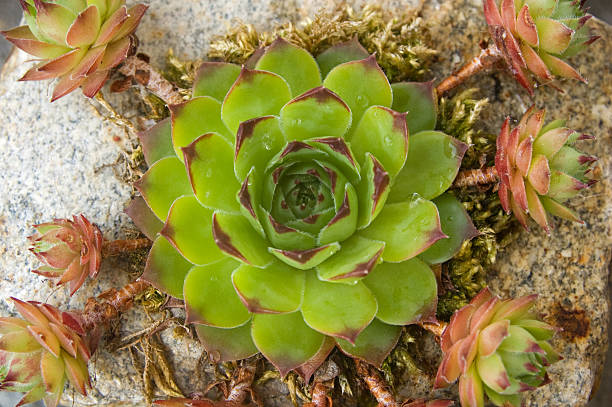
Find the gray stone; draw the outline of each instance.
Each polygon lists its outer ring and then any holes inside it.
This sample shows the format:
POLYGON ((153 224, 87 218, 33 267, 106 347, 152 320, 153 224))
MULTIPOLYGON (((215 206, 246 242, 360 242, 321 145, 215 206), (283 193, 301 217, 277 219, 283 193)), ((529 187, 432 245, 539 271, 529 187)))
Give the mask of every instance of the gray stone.
MULTIPOLYGON (((123 131, 97 116, 89 101, 76 92, 52 104, 48 103, 51 86, 45 82, 15 82, 27 69, 27 56, 16 51, 9 59, 0 79, 0 299, 11 296, 48 302, 63 308, 81 308, 87 298, 111 287, 119 287, 128 281, 126 262, 106 260, 98 280, 87 284, 70 299, 66 291, 29 272, 37 263, 27 251, 26 237, 31 234, 33 223, 82 212, 100 226, 107 239, 126 236, 134 227, 122 210, 132 194, 132 188, 116 178, 111 167, 121 153, 113 138, 126 139, 123 131)), ((539 230, 521 234, 520 239, 507 249, 490 275, 491 288, 500 295, 516 296, 534 292, 540 294, 539 309, 549 322, 562 325, 566 330, 554 340, 565 359, 550 369, 553 383, 530 394, 527 400, 529 406, 584 406, 600 374, 607 342, 609 296, 607 283, 611 233, 610 170, 612 115, 611 107, 612 77, 609 67, 612 28, 596 20, 592 26, 605 38, 573 61, 590 80, 590 86, 568 82, 566 95, 545 87, 537 93, 535 103, 548 109, 548 117, 568 117, 570 126, 598 136, 596 143, 585 143, 584 148, 601 157, 603 181, 572 203, 586 222, 584 226, 556 222, 552 237, 547 237, 539 230)), ((282 21, 296 21, 334 3, 326 0, 246 1, 211 0, 204 2, 150 0, 151 7, 138 31, 142 51, 150 55, 153 66, 161 66, 168 48, 172 48, 179 57, 195 59, 204 57, 211 37, 224 32, 234 18, 239 17, 265 30, 282 21)), ((434 48, 441 50, 439 61, 434 66, 436 79, 442 78, 477 52, 479 40, 487 37, 479 0, 427 1, 422 16, 431 23, 434 48)), ((111 353, 103 345, 89 366, 95 386, 88 397, 81 397, 68 390, 65 396, 67 405, 144 406, 140 380, 126 352, 111 353)), ((480 86, 482 95, 491 99, 484 122, 488 131, 496 131, 507 113, 516 119, 532 103, 527 94, 502 73, 479 76, 465 86, 480 86)), ((187 393, 203 389, 193 373, 203 349, 196 341, 185 337, 175 337, 169 329, 162 336, 170 352, 180 387, 187 393)), ((405 397, 429 395, 432 381, 431 373, 404 377, 398 392, 405 397)), ((277 381, 270 381, 261 391, 267 405, 290 405, 286 387, 277 381)), ((148 322, 144 314, 131 310, 122 319, 117 335, 135 332, 148 322)), ((440 357, 430 336, 423 344, 424 354, 433 360, 440 357)), ((412 5, 417 1, 383 0, 381 4, 395 9, 412 5)), ((112 98, 111 102, 125 111, 131 111, 123 98, 112 98)), ((0 314, 13 313, 12 307, 2 300, 0 314)))

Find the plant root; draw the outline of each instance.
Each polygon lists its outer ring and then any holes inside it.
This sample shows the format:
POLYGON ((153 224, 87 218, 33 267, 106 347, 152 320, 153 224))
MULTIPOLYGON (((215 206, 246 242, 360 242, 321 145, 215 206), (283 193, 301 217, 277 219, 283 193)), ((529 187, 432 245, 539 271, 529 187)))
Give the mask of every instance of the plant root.
POLYGON ((483 70, 491 67, 503 59, 502 55, 495 45, 490 45, 487 47, 482 49, 479 55, 475 57, 469 62, 441 82, 436 88, 437 94, 440 95, 447 92, 464 82, 472 76, 483 70))
POLYGON ((169 104, 175 104, 182 103, 184 99, 181 93, 181 89, 178 88, 166 79, 146 61, 136 56, 130 56, 125 61, 118 71, 125 76, 132 77, 140 84, 169 104))
POLYGON ((124 253, 129 252, 140 249, 150 247, 153 243, 147 238, 139 238, 135 239, 122 239, 110 241, 104 241, 102 249, 102 256, 115 256, 124 253))
POLYGON ((363 379, 371 393, 381 407, 400 407, 400 404, 396 400, 394 396, 391 392, 389 386, 376 370, 374 367, 364 362, 354 359, 354 361, 358 375, 363 379))
POLYGON ((470 187, 480 185, 486 185, 496 183, 499 181, 499 177, 498 172, 495 166, 491 166, 483 169, 475 169, 463 170, 459 172, 453 184, 454 188, 470 187))

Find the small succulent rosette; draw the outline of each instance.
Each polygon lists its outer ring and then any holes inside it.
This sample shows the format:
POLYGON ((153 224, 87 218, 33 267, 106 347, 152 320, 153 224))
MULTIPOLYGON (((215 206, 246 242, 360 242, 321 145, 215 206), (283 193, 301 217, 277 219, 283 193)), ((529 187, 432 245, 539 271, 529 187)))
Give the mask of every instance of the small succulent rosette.
POLYGON ((532 390, 549 382, 546 370, 549 365, 559 360, 560 356, 554 351, 549 342, 557 329, 539 320, 531 310, 537 296, 532 295, 510 300, 501 300, 485 288, 467 305, 456 312, 442 335, 441 346, 444 356, 435 381, 435 388, 446 387, 458 379, 460 400, 463 407, 484 407, 484 393, 495 406, 522 406, 522 392, 532 390))
POLYGON ((484 0, 484 13, 494 42, 505 58, 514 76, 521 85, 531 92, 534 86, 531 80, 532 75, 540 83, 548 83, 557 77, 575 79, 586 82, 580 73, 565 61, 581 51, 600 37, 591 35, 589 28, 585 24, 592 16, 586 13, 584 6, 585 0, 501 0, 498 7, 495 0, 484 0))
POLYGON ((498 136, 495 166, 500 178, 499 196, 502 206, 507 213, 513 212, 521 224, 527 229, 529 215, 548 233, 550 229, 548 213, 571 221, 581 222, 577 214, 562 203, 577 195, 580 191, 596 183, 595 167, 597 158, 576 150, 574 145, 577 141, 592 139, 592 137, 567 128, 564 120, 556 120, 544 125, 545 110, 537 110, 533 105, 523 116, 517 126, 512 131, 507 118, 498 136))
POLYGON ((102 234, 98 227, 90 222, 82 215, 75 215, 72 220, 68 219, 57 219, 52 222, 44 223, 35 225, 36 233, 28 238, 32 246, 30 250, 44 265, 32 271, 45 277, 57 279, 57 285, 69 283, 70 295, 74 294, 83 284, 88 276, 95 278, 99 272, 102 254, 103 238, 102 234))
POLYGON ((8 391, 25 393, 18 406, 35 402, 42 399, 47 407, 54 407, 58 405, 67 379, 79 393, 86 395, 90 382, 87 366, 91 354, 80 317, 75 314, 61 311, 50 305, 31 301, 25 302, 11 298, 17 310, 24 319, 13 317, 0 317, 0 391, 8 391))
POLYGON ((140 3, 128 9, 125 4, 125 0, 19 0, 24 12, 24 17, 27 24, 2 32, 5 38, 16 46, 39 60, 38 64, 27 72, 20 80, 24 81, 54 79, 59 79, 53 91, 52 102, 80 87, 86 96, 93 97, 101 88, 109 77, 110 70, 122 62, 128 55, 133 41, 131 37, 148 7, 140 3))
POLYGON ((428 264, 447 261, 476 230, 459 201, 445 190, 453 183, 467 145, 434 129, 437 103, 430 83, 390 83, 374 59, 355 40, 332 47, 316 57, 282 39, 277 39, 246 67, 220 62, 204 62, 196 79, 191 100, 171 107, 171 120, 160 123, 141 136, 145 158, 151 167, 136 185, 146 203, 137 199, 128 210, 137 225, 154 240, 143 278, 171 295, 186 300, 187 320, 195 325, 205 348, 219 361, 242 359, 259 351, 284 374, 293 369, 303 372, 322 361, 336 344, 346 353, 379 365, 396 343, 403 325, 434 318, 437 298, 436 279, 428 264))

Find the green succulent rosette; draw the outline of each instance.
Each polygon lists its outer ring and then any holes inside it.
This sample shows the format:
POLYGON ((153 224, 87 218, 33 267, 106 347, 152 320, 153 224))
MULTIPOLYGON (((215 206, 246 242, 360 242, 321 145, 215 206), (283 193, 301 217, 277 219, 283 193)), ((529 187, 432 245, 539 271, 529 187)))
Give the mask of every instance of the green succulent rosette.
POLYGON ((199 71, 190 101, 170 107, 171 117, 141 135, 143 150, 150 168, 136 185, 142 195, 127 209, 137 225, 154 240, 143 278, 170 295, 185 300, 188 322, 194 323, 205 347, 217 360, 237 360, 261 351, 283 374, 293 369, 308 376, 336 345, 351 355, 379 365, 394 346, 403 325, 435 318, 437 291, 436 279, 428 264, 446 261, 477 231, 457 199, 445 192, 454 181, 467 145, 435 130, 436 100, 431 83, 390 83, 374 59, 356 41, 335 45, 315 58, 304 50, 279 38, 244 67, 222 62, 205 62, 199 71))

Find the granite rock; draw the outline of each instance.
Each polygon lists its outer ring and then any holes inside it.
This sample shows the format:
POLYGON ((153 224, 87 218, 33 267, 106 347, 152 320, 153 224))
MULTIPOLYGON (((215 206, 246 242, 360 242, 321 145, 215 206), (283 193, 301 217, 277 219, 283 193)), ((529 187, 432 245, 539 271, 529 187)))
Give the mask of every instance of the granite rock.
MULTIPOLYGON (((89 282, 73 296, 28 271, 37 263, 27 251, 26 239, 34 223, 81 212, 99 225, 107 239, 128 236, 135 229, 122 211, 134 191, 114 175, 113 165, 121 155, 120 145, 127 139, 123 131, 94 113, 91 103, 76 92, 50 105, 50 84, 43 82, 15 82, 27 70, 27 56, 15 51, 2 71, 0 85, 0 300, 11 296, 44 301, 66 308, 81 308, 86 298, 110 287, 118 287, 128 281, 129 264, 124 260, 106 260, 97 282, 89 282)), ((572 203, 586 222, 583 226, 557 221, 551 238, 536 230, 521 234, 520 239, 507 248, 489 275, 492 291, 504 296, 517 296, 535 292, 541 295, 537 306, 547 320, 565 329, 554 341, 565 359, 550 369, 553 383, 528 395, 527 406, 584 406, 598 381, 607 344, 609 297, 607 281, 610 256, 612 207, 610 195, 612 108, 612 74, 610 68, 612 28, 598 21, 593 21, 593 27, 603 38, 573 61, 590 81, 589 86, 568 82, 565 95, 548 88, 538 90, 535 103, 548 109, 549 117, 568 117, 570 126, 598 136, 596 143, 584 143, 584 149, 601 157, 602 182, 572 203)), ((213 36, 223 32, 236 17, 248 21, 265 30, 282 21, 296 21, 313 14, 322 7, 332 7, 335 1, 317 0, 178 1, 148 0, 151 7, 138 30, 141 51, 151 56, 151 64, 161 66, 168 48, 173 48, 179 58, 202 59, 213 36)), ((426 1, 422 16, 431 24, 433 47, 442 51, 433 67, 435 78, 442 78, 477 52, 480 39, 487 38, 480 0, 426 1)), ((145 406, 141 383, 127 352, 112 352, 103 345, 90 365, 95 389, 85 398, 68 391, 65 396, 67 405, 145 406)), ((478 86, 491 103, 485 114, 485 129, 494 132, 508 113, 516 120, 533 102, 506 74, 498 72, 477 77, 464 86, 478 86)), ((166 330, 162 336, 172 361, 180 387, 187 393, 204 390, 201 378, 194 374, 203 351, 197 341, 166 330)), ((431 369, 421 374, 405 374, 397 391, 405 398, 429 395, 433 378, 431 369)), ((286 386, 274 379, 258 389, 268 406, 291 406, 286 386)), ((124 316, 114 335, 119 336, 140 330, 148 321, 143 312, 133 310, 124 316)), ((434 366, 440 356, 431 336, 421 342, 424 357, 434 366)), ((418 1, 386 0, 378 2, 393 10, 413 6, 418 1)), ((5 301, 0 301, 0 315, 15 312, 5 301)), ((125 98, 113 98, 113 105, 125 107, 125 98)), ((206 366, 204 377, 210 378, 213 370, 206 366)), ((356 8, 365 2, 354 1, 356 8)))

